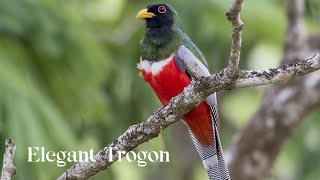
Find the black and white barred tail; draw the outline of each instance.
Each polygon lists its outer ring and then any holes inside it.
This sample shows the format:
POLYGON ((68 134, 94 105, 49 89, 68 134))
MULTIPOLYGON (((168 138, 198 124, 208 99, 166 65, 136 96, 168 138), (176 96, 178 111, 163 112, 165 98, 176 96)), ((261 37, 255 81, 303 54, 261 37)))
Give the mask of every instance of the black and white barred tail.
POLYGON ((190 129, 189 130, 191 137, 196 148, 203 163, 208 175, 209 179, 210 180, 229 180, 231 179, 224 159, 224 156, 219 136, 218 125, 218 123, 217 106, 210 106, 211 115, 213 128, 214 130, 214 142, 212 145, 208 146, 202 145, 196 138, 190 129))

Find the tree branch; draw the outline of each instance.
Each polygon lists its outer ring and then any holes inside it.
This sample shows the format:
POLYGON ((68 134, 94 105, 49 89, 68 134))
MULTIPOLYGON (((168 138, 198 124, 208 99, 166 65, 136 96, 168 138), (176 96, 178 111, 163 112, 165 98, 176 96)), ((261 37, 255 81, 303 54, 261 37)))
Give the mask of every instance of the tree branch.
POLYGON ((251 71, 240 71, 239 66, 241 46, 241 36, 243 24, 240 18, 240 12, 242 8, 242 4, 243 0, 235 0, 226 14, 227 18, 232 24, 232 44, 228 66, 218 73, 214 74, 209 77, 200 77, 193 81, 177 96, 171 99, 167 106, 156 112, 143 122, 137 125, 132 126, 123 134, 109 145, 95 155, 95 162, 77 162, 68 170, 61 175, 58 179, 62 180, 67 179, 86 179, 107 168, 119 158, 116 150, 125 152, 126 153, 141 144, 148 141, 153 138, 158 136, 161 131, 170 125, 181 119, 181 117, 197 105, 204 101, 206 97, 215 92, 232 89, 270 84, 272 83, 286 81, 295 77, 303 75, 320 69, 320 53, 304 60, 274 68, 265 70, 251 71), (109 147, 113 150, 110 155, 109 147))
POLYGON ((240 13, 242 9, 242 6, 243 0, 235 0, 229 9, 226 14, 227 19, 231 22, 232 26, 232 42, 231 49, 228 66, 227 67, 227 74, 230 78, 235 76, 239 69, 240 55, 241 51, 242 35, 242 30, 244 25, 240 17, 240 13))
POLYGON ((242 87, 248 87, 252 86, 265 85, 277 82, 286 81, 296 76, 301 75, 307 74, 311 72, 313 68, 319 68, 319 60, 320 55, 318 52, 317 54, 302 61, 297 61, 293 63, 289 64, 283 65, 277 68, 273 68, 266 70, 253 70, 241 71, 241 78, 240 78, 235 81, 235 85, 237 88, 242 87))
POLYGON ((172 99, 167 106, 153 114, 146 120, 140 124, 131 126, 127 131, 112 143, 96 154, 94 158, 96 162, 77 162, 68 170, 57 179, 85 179, 105 169, 118 159, 118 155, 114 150, 110 156, 109 153, 109 148, 126 152, 126 153, 141 144, 157 136, 164 129, 175 122, 180 120, 182 116, 192 109, 194 107, 204 101, 206 97, 215 92, 232 89, 262 85, 278 82, 291 79, 294 77, 300 76, 316 70, 320 69, 320 54, 313 55, 314 56, 298 62, 272 69, 256 71, 242 71, 241 76, 237 76, 234 80, 228 79, 224 69, 220 72, 207 77, 201 77, 199 81, 192 81, 190 85, 185 88, 182 93, 172 99), (108 158, 112 156, 112 161, 108 158))
POLYGON ((3 164, 1 176, 1 180, 10 180, 12 176, 16 174, 16 169, 14 165, 13 164, 14 155, 16 147, 16 146, 15 142, 10 139, 6 139, 5 144, 6 145, 5 150, 3 161, 3 164))
MULTIPOLYGON (((304 119, 307 114, 312 111, 314 107, 320 105, 320 72, 318 71, 284 84, 278 84, 274 85, 268 90, 261 106, 257 112, 245 126, 234 136, 233 141, 226 154, 228 162, 231 177, 241 180, 258 180, 267 176, 274 163, 276 158, 284 144, 293 133, 296 128, 304 119)), ((284 53, 282 64, 292 62, 312 54, 320 50, 319 42, 314 46, 310 40, 311 36, 305 31, 304 20, 304 0, 286 0, 287 19, 288 19, 284 53)), ((314 36, 320 37, 318 34, 314 36)))

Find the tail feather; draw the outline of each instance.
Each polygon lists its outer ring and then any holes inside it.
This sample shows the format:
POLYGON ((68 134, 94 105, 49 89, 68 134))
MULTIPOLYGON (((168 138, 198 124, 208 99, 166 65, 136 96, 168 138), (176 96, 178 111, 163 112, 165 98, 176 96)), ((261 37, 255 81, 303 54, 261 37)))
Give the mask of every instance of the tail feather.
POLYGON ((189 127, 189 131, 194 144, 197 150, 206 170, 209 178, 209 180, 229 180, 231 179, 224 159, 224 156, 219 136, 218 125, 217 107, 215 105, 214 107, 210 106, 211 115, 213 130, 214 138, 214 142, 212 145, 208 146, 209 145, 204 145, 199 141, 189 127))

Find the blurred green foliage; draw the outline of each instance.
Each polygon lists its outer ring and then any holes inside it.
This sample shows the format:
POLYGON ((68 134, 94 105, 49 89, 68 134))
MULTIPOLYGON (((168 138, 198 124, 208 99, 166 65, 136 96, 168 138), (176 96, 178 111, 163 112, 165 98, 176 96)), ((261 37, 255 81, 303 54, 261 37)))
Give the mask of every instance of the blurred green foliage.
MULTIPOLYGON (((137 74, 136 64, 139 60, 139 42, 143 34, 143 22, 134 18, 136 14, 141 8, 158 1, 92 0, 0 0, 0 143, 10 136, 18 143, 15 161, 18 171, 14 179, 54 179, 69 167, 60 168, 54 163, 27 163, 27 146, 43 146, 51 150, 88 150, 93 148, 97 151, 117 137, 131 125, 138 123, 147 118, 160 104, 151 90, 137 74)), ((245 2, 242 18, 245 23, 241 67, 249 69, 260 69, 277 65, 282 56, 282 47, 285 29, 285 14, 283 4, 278 1, 261 1, 249 0, 245 2)), ((231 28, 224 15, 231 1, 206 0, 196 1, 167 1, 163 1, 172 5, 179 13, 184 29, 206 56, 211 71, 215 72, 224 67, 229 53, 231 28)), ((314 138, 319 136, 317 129, 320 125, 317 121, 320 115, 319 111, 310 115, 294 137, 285 147, 273 171, 273 177, 282 177, 279 179, 315 179, 320 176, 320 141, 314 138)), ((266 87, 224 92, 219 93, 221 112, 223 117, 236 127, 241 127, 257 109, 262 99, 266 87)), ((114 163, 107 172, 100 173, 92 179, 145 179, 159 168, 159 164, 149 164, 145 169, 128 162, 114 163)), ((157 138, 137 148, 137 150, 166 150, 175 143, 173 130, 169 128, 157 138)), ((310 30, 319 30, 320 9, 319 0, 307 0, 308 25, 310 30)), ((180 172, 181 161, 178 152, 171 151, 171 163, 160 165, 170 167, 165 179, 179 179, 184 172, 180 172)), ((194 179, 206 179, 199 160, 195 170, 194 179)), ((224 148, 226 147, 234 131, 227 128, 223 131, 224 148)), ((4 153, 1 145, 0 154, 4 153)))

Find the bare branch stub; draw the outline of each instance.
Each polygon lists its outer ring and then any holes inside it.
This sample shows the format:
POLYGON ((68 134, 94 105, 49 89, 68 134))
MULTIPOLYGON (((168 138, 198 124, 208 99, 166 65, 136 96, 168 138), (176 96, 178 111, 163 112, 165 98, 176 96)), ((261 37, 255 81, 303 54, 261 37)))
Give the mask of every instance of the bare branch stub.
POLYGON ((5 151, 3 160, 3 164, 1 176, 1 180, 10 180, 12 176, 16 174, 16 169, 14 165, 13 166, 13 161, 16 147, 16 143, 10 139, 6 139, 5 144, 5 151))
POLYGON ((312 72, 311 69, 315 68, 319 69, 320 67, 320 53, 318 53, 314 55, 305 59, 306 60, 291 62, 293 63, 283 65, 277 68, 273 68, 265 70, 245 70, 241 71, 240 76, 240 77, 235 80, 235 87, 239 88, 243 87, 247 87, 261 85, 266 85, 272 83, 290 80, 291 79, 297 76, 301 76, 309 73, 312 72))
POLYGON ((232 4, 228 11, 226 12, 226 16, 229 22, 230 21, 232 25, 232 42, 230 55, 227 70, 227 76, 230 77, 235 77, 237 74, 239 70, 239 66, 241 50, 242 36, 242 30, 244 26, 244 25, 240 17, 240 13, 242 9, 242 4, 244 0, 235 0, 232 4))

